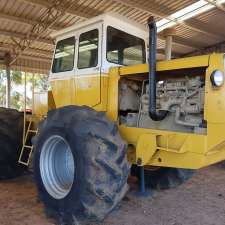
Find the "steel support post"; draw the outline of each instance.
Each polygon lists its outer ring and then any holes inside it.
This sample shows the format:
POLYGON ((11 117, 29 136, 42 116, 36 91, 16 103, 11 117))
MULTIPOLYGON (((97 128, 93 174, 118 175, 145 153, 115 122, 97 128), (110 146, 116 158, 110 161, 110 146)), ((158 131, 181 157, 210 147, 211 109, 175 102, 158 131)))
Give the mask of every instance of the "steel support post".
POLYGON ((5 56, 5 60, 6 72, 7 83, 6 84, 6 108, 10 108, 11 104, 11 78, 10 73, 11 75, 10 62, 10 55, 8 52, 5 56))
POLYGON ((164 38, 165 36, 165 60, 170 60, 172 56, 172 47, 173 37, 175 34, 175 30, 172 28, 167 28, 169 29, 165 29, 163 32, 164 38))

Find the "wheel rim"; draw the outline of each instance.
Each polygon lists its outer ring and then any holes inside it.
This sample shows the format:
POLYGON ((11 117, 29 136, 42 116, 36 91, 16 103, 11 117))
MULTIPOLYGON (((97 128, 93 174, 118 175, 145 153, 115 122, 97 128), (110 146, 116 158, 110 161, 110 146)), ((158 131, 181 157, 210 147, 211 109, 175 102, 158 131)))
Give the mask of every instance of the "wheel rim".
POLYGON ((41 150, 40 161, 40 170, 42 181, 47 191, 50 195, 56 199, 61 199, 67 196, 70 191, 72 186, 74 182, 75 169, 75 165, 73 155, 70 147, 66 140, 62 137, 58 135, 53 135, 46 140, 41 150))

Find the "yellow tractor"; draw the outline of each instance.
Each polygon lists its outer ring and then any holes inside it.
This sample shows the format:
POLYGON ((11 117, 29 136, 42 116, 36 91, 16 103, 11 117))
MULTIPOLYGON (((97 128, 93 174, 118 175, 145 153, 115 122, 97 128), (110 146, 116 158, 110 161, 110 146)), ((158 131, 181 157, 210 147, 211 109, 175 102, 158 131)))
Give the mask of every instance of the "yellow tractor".
POLYGON ((225 69, 225 59, 224 54, 215 54, 162 61, 156 62, 156 54, 157 30, 155 22, 152 16, 148 21, 149 30, 132 21, 110 14, 104 14, 60 31, 53 34, 56 44, 50 75, 51 91, 46 94, 34 94, 34 102, 33 115, 30 121, 30 127, 34 127, 38 120, 33 118, 43 118, 38 126, 38 130, 34 128, 27 129, 27 138, 29 132, 38 133, 33 139, 33 145, 29 146, 24 139, 23 149, 21 153, 20 162, 28 163, 22 159, 26 148, 34 151, 33 165, 36 185, 41 199, 51 215, 69 224, 79 215, 101 220, 118 205, 128 190, 127 180, 132 164, 131 173, 140 177, 142 194, 146 185, 152 189, 165 189, 175 187, 183 183, 191 177, 195 170, 225 160, 225 87, 224 83, 225 69), (149 56, 147 52, 147 42, 149 36, 149 56))

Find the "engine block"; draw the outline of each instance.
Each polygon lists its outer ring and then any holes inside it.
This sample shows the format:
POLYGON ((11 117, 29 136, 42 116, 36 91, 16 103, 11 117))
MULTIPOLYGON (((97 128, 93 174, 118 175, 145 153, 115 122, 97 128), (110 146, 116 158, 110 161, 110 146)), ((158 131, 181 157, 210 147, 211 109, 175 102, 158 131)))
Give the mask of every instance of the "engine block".
POLYGON ((206 132, 205 125, 203 120, 204 106, 204 95, 205 87, 204 80, 199 76, 191 77, 186 77, 178 78, 161 80, 157 82, 157 110, 169 111, 167 117, 161 121, 154 121, 148 116, 149 102, 149 88, 148 81, 143 81, 139 87, 135 81, 130 81, 128 82, 124 81, 120 84, 123 91, 120 92, 120 108, 122 111, 126 109, 128 113, 121 116, 121 122, 125 123, 129 126, 135 126, 147 128, 168 130, 177 131, 200 133, 206 132), (128 104, 132 105, 132 109, 128 107, 128 104), (124 89, 125 85, 127 89, 125 91, 124 89))

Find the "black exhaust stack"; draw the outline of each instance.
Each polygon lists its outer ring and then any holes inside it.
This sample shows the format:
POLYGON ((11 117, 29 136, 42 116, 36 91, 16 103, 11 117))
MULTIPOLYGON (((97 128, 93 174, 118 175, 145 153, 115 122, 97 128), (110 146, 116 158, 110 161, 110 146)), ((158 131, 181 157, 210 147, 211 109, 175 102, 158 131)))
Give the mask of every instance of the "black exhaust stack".
POLYGON ((157 83, 156 76, 156 63, 157 43, 157 29, 154 17, 150 17, 148 20, 149 32, 149 115, 152 120, 157 121, 163 120, 167 115, 168 111, 162 110, 161 110, 157 112, 156 109, 156 81, 157 83))

